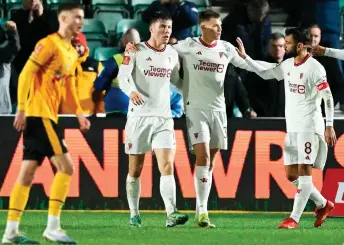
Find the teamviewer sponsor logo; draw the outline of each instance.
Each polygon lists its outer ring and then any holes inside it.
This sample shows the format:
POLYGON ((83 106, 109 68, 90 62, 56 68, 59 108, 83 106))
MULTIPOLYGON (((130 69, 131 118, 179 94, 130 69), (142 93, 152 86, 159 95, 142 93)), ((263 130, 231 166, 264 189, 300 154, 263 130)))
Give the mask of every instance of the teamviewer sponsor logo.
POLYGON ((166 77, 169 78, 171 77, 172 69, 162 68, 156 67, 151 65, 149 70, 145 70, 144 73, 145 76, 157 77, 164 78, 166 77))
POLYGON ((215 72, 219 73, 223 73, 224 69, 224 65, 222 64, 220 64, 209 62, 204 61, 200 59, 198 64, 194 64, 194 68, 195 70, 204 71, 215 72))
POLYGON ((304 85, 296 84, 295 84, 288 82, 288 86, 291 93, 301 94, 305 94, 305 87, 304 85))

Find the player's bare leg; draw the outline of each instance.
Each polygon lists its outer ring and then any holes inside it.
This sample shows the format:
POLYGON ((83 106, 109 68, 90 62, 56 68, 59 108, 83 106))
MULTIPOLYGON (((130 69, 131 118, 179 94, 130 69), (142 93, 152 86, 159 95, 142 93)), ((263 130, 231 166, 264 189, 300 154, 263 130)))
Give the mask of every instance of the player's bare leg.
POLYGON ((15 185, 11 193, 10 199, 8 216, 6 228, 2 240, 2 244, 39 244, 39 242, 31 240, 19 232, 19 227, 20 219, 27 203, 32 182, 34 178, 36 170, 38 167, 38 162, 31 160, 24 160, 21 166, 20 172, 15 185))
POLYGON ((49 203, 48 218, 47 227, 43 234, 44 238, 50 241, 68 244, 77 244, 72 238, 67 235, 65 231, 61 229, 60 218, 62 207, 67 197, 68 192, 71 179, 74 169, 74 167, 70 153, 64 153, 66 154, 57 155, 50 158, 50 160, 57 170, 51 188, 49 199, 49 203))
MULTIPOLYGON (((325 221, 327 217, 329 212, 333 210, 334 206, 332 202, 325 199, 314 185, 313 185, 309 200, 310 199, 315 203, 316 207, 315 213, 316 217, 314 224, 315 227, 319 227, 325 221)), ((285 169, 286 175, 289 181, 293 183, 297 188, 299 183, 298 169, 298 165, 288 165, 290 166, 285 166, 285 169)))
POLYGON ((130 219, 130 226, 133 227, 141 227, 141 219, 139 211, 139 204, 141 184, 140 183, 140 177, 142 170, 145 157, 145 154, 130 154, 129 157, 129 170, 128 175, 126 181, 126 185, 127 197, 130 210, 131 214, 130 219))
POLYGON ((199 227, 205 227, 214 228, 215 226, 209 220, 207 207, 208 203, 208 199, 211 187, 212 177, 212 168, 210 172, 210 163, 214 163, 217 150, 210 151, 209 144, 205 143, 194 144, 194 149, 196 157, 196 167, 195 171, 194 180, 196 192, 196 222, 199 227), (213 158, 211 162, 211 155, 213 155, 213 158))
POLYGON ((164 202, 167 214, 166 223, 166 227, 173 227, 177 225, 182 225, 186 223, 188 219, 188 216, 179 212, 176 207, 176 185, 174 176, 173 165, 175 157, 175 149, 154 149, 155 154, 157 159, 159 170, 161 174, 160 181, 160 192, 164 202))
POLYGON ((312 165, 304 164, 299 164, 298 167, 298 176, 299 174, 298 183, 298 188, 294 201, 293 210, 289 218, 285 219, 279 226, 279 228, 285 228, 289 229, 298 228, 299 224, 299 221, 307 203, 313 188, 312 175, 312 165))

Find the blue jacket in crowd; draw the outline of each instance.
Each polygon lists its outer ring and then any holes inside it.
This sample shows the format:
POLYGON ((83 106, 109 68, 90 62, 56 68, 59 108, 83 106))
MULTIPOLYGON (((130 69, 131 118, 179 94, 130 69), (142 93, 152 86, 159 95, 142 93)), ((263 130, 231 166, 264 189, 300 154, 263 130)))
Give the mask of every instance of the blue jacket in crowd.
MULTIPOLYGON (((119 66, 122 62, 123 58, 122 54, 116 54, 114 57, 105 62, 104 67, 101 73, 97 78, 94 84, 95 90, 100 92, 105 90, 106 91, 104 99, 106 113, 119 112, 127 114, 128 110, 129 102, 129 98, 118 86, 117 76, 119 71, 119 66)), ((183 114, 183 100, 181 95, 170 85, 171 98, 171 108, 173 117, 180 118, 183 114)))

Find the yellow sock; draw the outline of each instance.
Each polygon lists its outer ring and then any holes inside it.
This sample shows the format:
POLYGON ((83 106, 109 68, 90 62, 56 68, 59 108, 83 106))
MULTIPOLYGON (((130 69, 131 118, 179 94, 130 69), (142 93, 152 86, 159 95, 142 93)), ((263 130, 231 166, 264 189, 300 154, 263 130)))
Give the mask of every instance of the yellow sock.
POLYGON ((17 221, 19 222, 26 205, 29 197, 30 187, 31 186, 25 186, 21 184, 17 183, 16 183, 11 193, 9 206, 8 219, 10 221, 17 221))
POLYGON ((49 206, 48 214, 51 215, 56 216, 60 216, 62 208, 63 205, 66 199, 69 188, 69 185, 71 180, 71 176, 64 173, 57 173, 55 176, 51 189, 50 195, 49 206))

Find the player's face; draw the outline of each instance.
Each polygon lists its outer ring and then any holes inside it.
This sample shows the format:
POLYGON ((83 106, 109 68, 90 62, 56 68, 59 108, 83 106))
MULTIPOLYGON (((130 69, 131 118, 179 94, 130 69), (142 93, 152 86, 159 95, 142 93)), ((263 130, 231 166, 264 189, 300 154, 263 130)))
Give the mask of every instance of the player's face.
POLYGON ((219 40, 221 36, 222 28, 222 22, 220 18, 211 18, 210 20, 206 21, 205 21, 201 23, 202 35, 209 40, 219 40))
POLYGON ((80 58, 81 57, 84 55, 85 51, 85 47, 84 46, 80 44, 76 44, 75 46, 74 44, 74 47, 78 53, 80 58))
POLYGON ((319 28, 315 27, 308 30, 308 37, 311 42, 312 47, 313 46, 316 46, 320 44, 321 38, 321 30, 319 28))
POLYGON ((269 45, 269 55, 274 58, 277 59, 283 58, 285 54, 286 50, 285 49, 285 39, 283 38, 279 38, 281 39, 274 40, 270 40, 269 45))
POLYGON ((167 44, 170 38, 170 36, 172 32, 172 20, 159 20, 151 24, 150 28, 151 34, 154 39, 158 41, 158 43, 163 43, 167 44))
POLYGON ((74 9, 70 11, 69 12, 66 19, 67 28, 72 32, 73 36, 76 36, 81 30, 83 26, 84 22, 84 11, 80 9, 74 9))
POLYGON ((285 49, 286 53, 290 56, 294 56, 293 57, 297 56, 297 45, 292 36, 293 35, 289 35, 285 37, 285 49))

